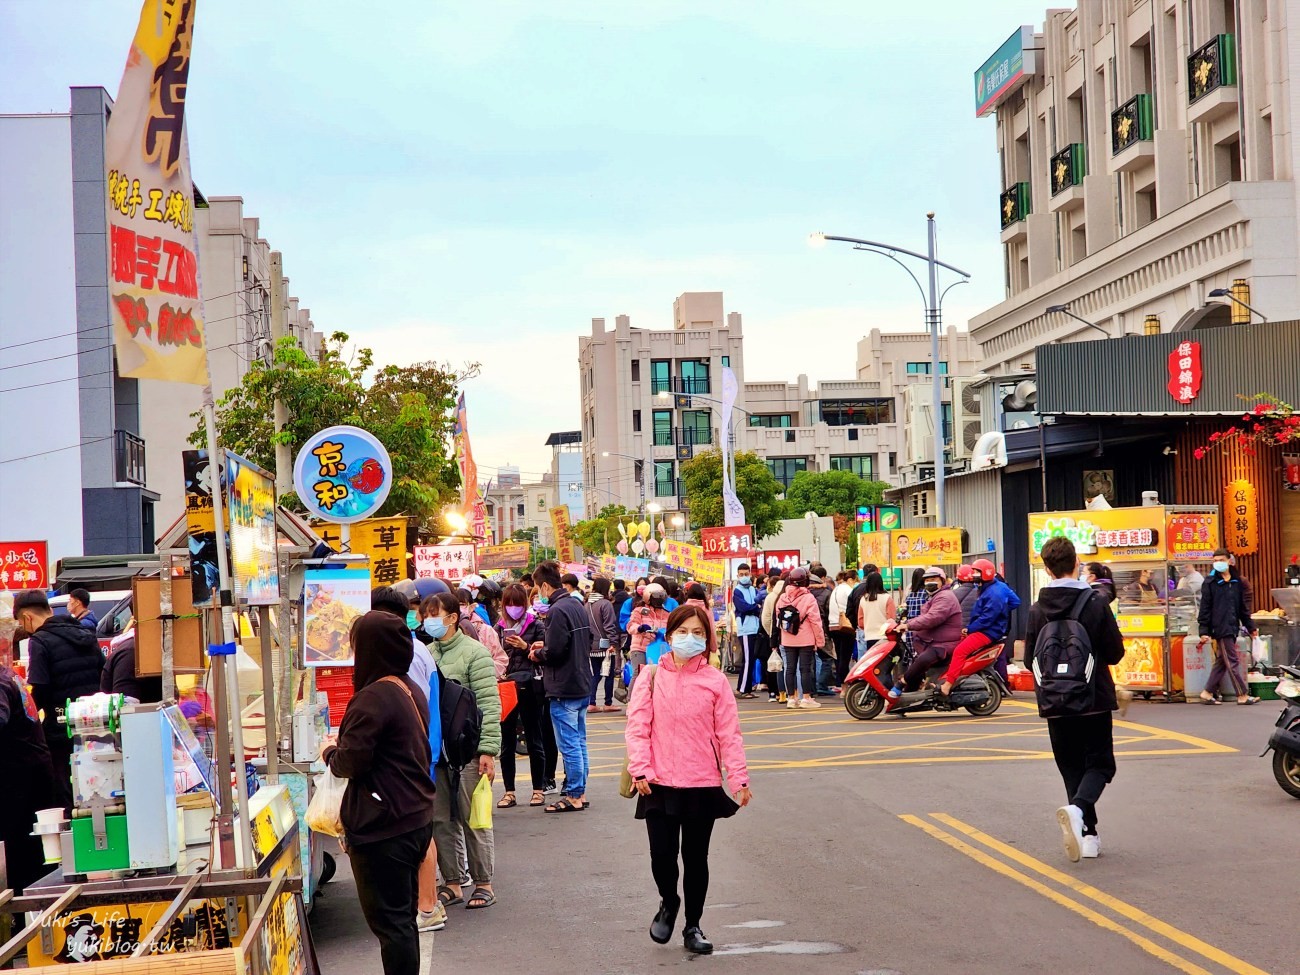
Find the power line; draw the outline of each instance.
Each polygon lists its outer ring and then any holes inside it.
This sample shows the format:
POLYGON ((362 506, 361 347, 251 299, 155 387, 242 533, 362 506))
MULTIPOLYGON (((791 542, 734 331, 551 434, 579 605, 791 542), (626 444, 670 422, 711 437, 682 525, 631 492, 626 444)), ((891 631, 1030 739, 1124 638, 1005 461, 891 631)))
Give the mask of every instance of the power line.
POLYGON ((83 442, 76 444, 12 458, 0 459, 0 464, 11 463, 43 456, 74 449, 78 449, 85 446, 114 439, 114 437, 110 436, 81 441, 83 442))

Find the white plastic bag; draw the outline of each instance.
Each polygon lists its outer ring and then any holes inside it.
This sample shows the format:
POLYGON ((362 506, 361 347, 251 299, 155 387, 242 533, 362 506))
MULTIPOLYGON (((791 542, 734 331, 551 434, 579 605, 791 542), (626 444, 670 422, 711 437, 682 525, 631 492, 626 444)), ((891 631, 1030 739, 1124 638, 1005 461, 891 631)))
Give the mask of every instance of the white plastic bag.
POLYGON ((1265 639, 1257 634, 1253 637, 1251 647, 1251 654, 1253 661, 1256 666, 1266 666, 1271 664, 1268 643, 1265 639))
POLYGON ((309 828, 313 831, 337 838, 343 837, 344 829, 341 820, 341 805, 347 782, 327 770, 317 781, 316 790, 307 808, 306 821, 309 828))
POLYGON ((783 662, 779 651, 773 650, 769 656, 766 669, 768 673, 780 673, 783 669, 783 662))

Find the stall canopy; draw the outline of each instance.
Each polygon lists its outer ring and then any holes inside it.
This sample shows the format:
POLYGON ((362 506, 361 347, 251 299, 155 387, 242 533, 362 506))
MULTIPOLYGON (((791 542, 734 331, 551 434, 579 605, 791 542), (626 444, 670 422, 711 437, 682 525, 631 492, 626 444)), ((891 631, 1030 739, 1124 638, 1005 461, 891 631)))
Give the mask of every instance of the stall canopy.
POLYGON ((55 587, 61 591, 79 587, 90 588, 129 588, 131 579, 142 571, 141 563, 157 562, 157 555, 148 553, 71 557, 60 559, 56 568, 55 587))
MULTIPOLYGON (((286 508, 277 508, 276 522, 278 535, 292 545, 312 549, 320 543, 320 539, 302 517, 286 508)), ((182 514, 157 541, 158 550, 181 549, 188 546, 188 529, 186 519, 182 514)), ((156 560, 157 555, 133 557, 142 560, 156 560)))

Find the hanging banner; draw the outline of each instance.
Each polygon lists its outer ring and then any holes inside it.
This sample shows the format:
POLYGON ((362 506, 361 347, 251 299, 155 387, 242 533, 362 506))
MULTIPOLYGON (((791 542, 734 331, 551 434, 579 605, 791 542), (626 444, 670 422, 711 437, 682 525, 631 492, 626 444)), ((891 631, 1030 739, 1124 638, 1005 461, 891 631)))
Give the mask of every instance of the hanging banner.
POLYGON ((211 606, 213 594, 218 588, 218 565, 214 510, 212 491, 216 477, 212 471, 208 451, 204 449, 182 451, 183 474, 186 503, 186 515, 191 574, 191 596, 194 607, 211 606))
POLYGON ((722 369, 721 440, 723 487, 724 525, 729 527, 745 525, 745 510, 736 493, 736 486, 733 482, 732 469, 734 462, 734 446, 732 442, 731 430, 732 414, 739 388, 737 377, 729 366, 722 369))
POLYGON ((570 531, 569 509, 562 505, 550 509, 550 516, 555 538, 555 547, 558 561, 562 563, 569 563, 575 561, 575 547, 570 531))
POLYGON ((185 120, 185 108, 196 0, 145 0, 105 135, 105 160, 110 308, 118 372, 122 377, 171 381, 202 385, 208 382, 200 279, 194 223, 194 203, 185 120))
POLYGON ((273 476, 232 451, 225 451, 227 471, 227 497, 232 576, 236 599, 253 606, 278 605, 280 601, 275 492, 273 476))
POLYGON ((413 552, 416 579, 437 578, 449 584, 459 584, 466 576, 475 573, 475 547, 471 544, 455 544, 457 545, 415 546, 413 552))
POLYGON ((527 567, 530 555, 530 545, 526 542, 510 542, 497 545, 483 546, 478 549, 477 565, 480 572, 491 570, 527 567))
POLYGON ((1107 564, 1158 561, 1164 558, 1166 543, 1162 533, 1165 529, 1165 508, 1157 506, 1093 510, 1084 510, 1044 513, 1031 513, 1028 518, 1031 564, 1040 565, 1042 546, 1053 536, 1067 537, 1072 541, 1080 558, 1085 561, 1099 561, 1107 564))
POLYGON ((883 573, 887 571, 890 561, 890 534, 887 530, 858 534, 858 566, 874 565, 883 573))
POLYGON ((392 462, 384 445, 369 432, 354 426, 341 425, 327 428, 311 436, 300 449, 294 465, 294 482, 296 491, 310 517, 341 524, 352 524, 376 515, 389 495, 393 478, 392 462))
POLYGON ((462 501, 465 517, 475 538, 486 538, 486 506, 479 489, 476 464, 473 457, 468 428, 465 395, 462 391, 458 399, 454 435, 455 452, 462 483, 462 501))
POLYGON ((1223 514, 1226 545, 1236 555, 1253 555, 1259 550, 1259 516, 1256 487, 1248 479, 1237 479, 1226 485, 1223 514))
POLYGON ((23 541, 19 542, 0 542, 0 591, 45 590, 49 588, 47 543, 43 541, 23 541))
POLYGON ((351 666, 354 660, 349 638, 352 624, 370 610, 371 580, 367 569, 306 569, 304 577, 304 619, 302 629, 304 644, 303 662, 310 667, 351 666))
POLYGON ((914 528, 890 532, 891 562, 894 567, 928 566, 933 564, 949 565, 961 562, 962 552, 961 528, 934 528, 930 529, 914 528))
POLYGON ((749 525, 706 528, 701 529, 701 544, 704 559, 714 559, 751 558, 754 553, 754 527, 749 525))
POLYGON ((693 575, 696 580, 706 585, 719 586, 723 584, 725 577, 726 565, 725 561, 706 560, 701 557, 695 562, 693 575))
POLYGON ((618 555, 615 559, 615 577, 624 579, 630 583, 639 578, 649 576, 649 560, 618 555))
POLYGON ((1180 342, 1169 354, 1168 361, 1169 378, 1167 388, 1171 396, 1180 404, 1190 404, 1199 394, 1202 381, 1201 343, 1189 340, 1180 342))

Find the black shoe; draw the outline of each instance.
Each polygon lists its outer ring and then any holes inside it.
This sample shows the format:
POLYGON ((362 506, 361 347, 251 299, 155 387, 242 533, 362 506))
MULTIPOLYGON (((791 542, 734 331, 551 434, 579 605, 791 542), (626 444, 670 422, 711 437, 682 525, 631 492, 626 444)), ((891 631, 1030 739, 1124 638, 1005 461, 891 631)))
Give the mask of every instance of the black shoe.
POLYGON ((712 954, 714 946, 705 936, 699 926, 686 928, 683 934, 685 949, 695 954, 712 954))
POLYGON ((674 904, 670 907, 666 902, 661 901, 661 905, 650 926, 650 935, 653 941, 659 944, 666 944, 671 938, 674 932, 678 909, 680 902, 674 904))

